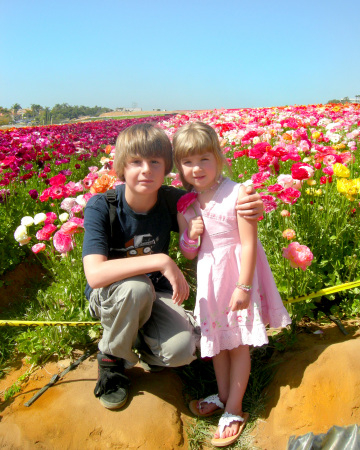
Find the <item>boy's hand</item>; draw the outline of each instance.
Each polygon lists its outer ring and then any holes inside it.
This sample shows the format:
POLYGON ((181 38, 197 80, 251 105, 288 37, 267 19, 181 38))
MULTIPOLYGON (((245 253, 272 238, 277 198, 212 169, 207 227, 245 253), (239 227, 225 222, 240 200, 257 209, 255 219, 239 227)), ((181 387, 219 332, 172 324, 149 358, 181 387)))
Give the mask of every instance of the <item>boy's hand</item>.
POLYGON ((183 274, 174 261, 169 257, 167 257, 164 267, 161 272, 169 281, 173 289, 173 294, 172 299, 175 304, 182 305, 183 301, 187 299, 189 295, 189 286, 183 274))
POLYGON ((247 309, 250 303, 251 296, 251 292, 246 292, 241 289, 235 288, 230 301, 229 306, 231 310, 231 311, 235 311, 247 309))
POLYGON ((199 239, 197 238, 204 233, 204 225, 203 220, 201 216, 199 216, 191 219, 188 224, 188 237, 193 240, 199 239))
POLYGON ((260 195, 256 192, 253 186, 246 186, 246 193, 249 194, 237 201, 235 208, 240 216, 244 218, 252 220, 256 220, 263 215, 264 209, 264 205, 260 195))

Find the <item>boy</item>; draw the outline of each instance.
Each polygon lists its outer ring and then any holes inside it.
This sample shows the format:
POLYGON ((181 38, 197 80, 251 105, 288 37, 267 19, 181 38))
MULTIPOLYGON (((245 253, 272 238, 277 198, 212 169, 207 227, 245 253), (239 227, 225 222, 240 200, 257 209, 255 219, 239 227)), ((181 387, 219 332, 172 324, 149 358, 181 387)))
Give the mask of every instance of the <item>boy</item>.
MULTIPOLYGON (((162 185, 166 174, 170 172, 173 165, 171 143, 163 130, 151 124, 136 124, 124 130, 117 139, 114 168, 119 179, 126 183, 116 187, 116 214, 111 214, 111 207, 104 194, 96 195, 90 199, 85 209, 85 233, 83 247, 83 260, 85 273, 88 283, 86 290, 90 311, 93 317, 100 318, 103 328, 103 334, 99 344, 98 362, 99 366, 99 377, 94 393, 108 410, 121 408, 126 402, 128 396, 129 380, 124 374, 124 368, 130 368, 138 362, 139 358, 133 351, 134 346, 141 346, 141 359, 151 366, 174 367, 190 364, 196 357, 195 353, 199 338, 189 317, 180 305, 189 296, 189 287, 181 271, 168 255, 171 230, 178 232, 176 204, 185 191, 162 185)), ((262 214, 263 207, 259 194, 251 194, 239 207, 243 215, 249 215, 256 219, 262 214)))

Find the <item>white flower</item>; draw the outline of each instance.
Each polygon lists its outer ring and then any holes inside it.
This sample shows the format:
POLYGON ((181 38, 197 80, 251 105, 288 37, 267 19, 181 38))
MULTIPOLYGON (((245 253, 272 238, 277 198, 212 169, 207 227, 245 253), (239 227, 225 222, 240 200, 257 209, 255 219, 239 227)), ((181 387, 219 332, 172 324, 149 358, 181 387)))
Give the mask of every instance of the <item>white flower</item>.
POLYGON ((20 243, 20 245, 23 245, 29 242, 31 238, 28 236, 27 232, 27 228, 25 225, 22 225, 18 226, 14 233, 14 237, 16 241, 20 243))
POLYGON ((80 206, 85 207, 87 202, 86 201, 84 198, 84 195, 80 195, 76 197, 76 204, 77 202, 80 206))
POLYGON ((257 136, 256 135, 253 139, 253 144, 256 144, 260 142, 260 138, 257 136))
POLYGON ((36 225, 41 223, 45 221, 46 219, 46 214, 44 213, 39 213, 34 216, 34 224, 36 225))
POLYGON ((23 225, 27 227, 32 226, 34 223, 34 219, 30 216, 24 216, 21 220, 21 225, 23 225))
POLYGON ((65 213, 60 214, 59 216, 59 220, 63 223, 67 221, 69 217, 69 214, 65 212, 65 213))

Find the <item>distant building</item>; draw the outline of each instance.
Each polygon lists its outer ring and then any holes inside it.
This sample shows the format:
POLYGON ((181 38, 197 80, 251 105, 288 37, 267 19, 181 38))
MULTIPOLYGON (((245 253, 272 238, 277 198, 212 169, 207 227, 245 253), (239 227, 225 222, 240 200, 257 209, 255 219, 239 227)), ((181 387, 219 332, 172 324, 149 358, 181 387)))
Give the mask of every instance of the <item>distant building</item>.
POLYGON ((120 112, 137 112, 142 111, 142 108, 134 108, 118 107, 120 108, 116 108, 115 111, 120 112))

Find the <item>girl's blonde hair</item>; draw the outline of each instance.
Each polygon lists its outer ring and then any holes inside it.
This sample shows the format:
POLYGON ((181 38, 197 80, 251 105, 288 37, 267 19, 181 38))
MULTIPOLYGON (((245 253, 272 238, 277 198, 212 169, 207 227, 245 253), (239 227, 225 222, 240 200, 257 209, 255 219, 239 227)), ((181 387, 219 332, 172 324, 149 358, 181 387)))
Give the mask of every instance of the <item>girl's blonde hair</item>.
POLYGON ((223 168, 227 163, 222 152, 217 134, 211 126, 202 122, 190 122, 177 130, 174 136, 173 141, 174 160, 184 187, 189 191, 192 187, 184 178, 183 172, 181 166, 181 159, 198 154, 212 153, 215 157, 218 171, 217 176, 220 176, 223 168))
POLYGON ((150 123, 140 123, 127 128, 120 133, 116 141, 114 163, 113 167, 119 179, 124 181, 124 169, 129 158, 138 156, 146 159, 154 157, 159 158, 163 158, 165 162, 165 175, 171 172, 173 165, 173 160, 171 143, 164 130, 150 123))

